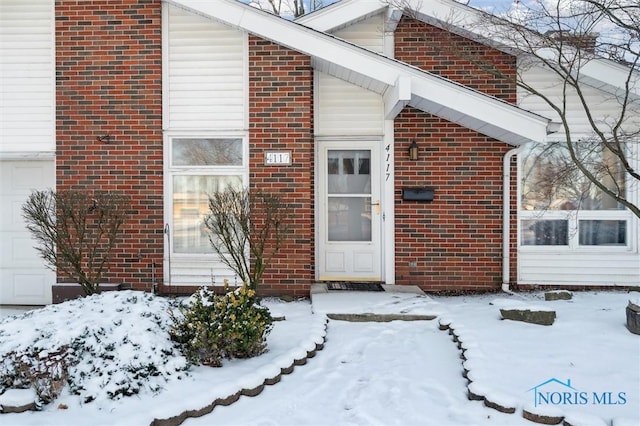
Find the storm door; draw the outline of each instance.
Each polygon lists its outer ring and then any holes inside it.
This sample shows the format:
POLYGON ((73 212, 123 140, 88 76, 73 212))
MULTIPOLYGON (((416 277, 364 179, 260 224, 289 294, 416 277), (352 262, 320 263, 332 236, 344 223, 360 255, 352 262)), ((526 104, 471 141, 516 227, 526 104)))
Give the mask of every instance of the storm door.
POLYGON ((319 204, 318 240, 319 244, 318 263, 318 276, 320 280, 331 281, 381 281, 381 227, 380 178, 378 144, 374 142, 326 142, 320 142, 319 149, 318 186, 319 204))

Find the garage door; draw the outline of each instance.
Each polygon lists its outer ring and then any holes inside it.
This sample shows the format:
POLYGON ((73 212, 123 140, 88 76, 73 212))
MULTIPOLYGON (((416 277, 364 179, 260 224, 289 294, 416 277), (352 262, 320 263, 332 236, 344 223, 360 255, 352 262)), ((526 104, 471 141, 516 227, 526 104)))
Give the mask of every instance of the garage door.
POLYGON ((25 227, 25 223, 21 214, 21 207, 32 190, 52 188, 55 183, 54 160, 40 161, 0 160, 0 304, 39 305, 51 303, 51 287, 55 280, 55 274, 44 266, 43 262, 34 247, 34 241, 25 227))

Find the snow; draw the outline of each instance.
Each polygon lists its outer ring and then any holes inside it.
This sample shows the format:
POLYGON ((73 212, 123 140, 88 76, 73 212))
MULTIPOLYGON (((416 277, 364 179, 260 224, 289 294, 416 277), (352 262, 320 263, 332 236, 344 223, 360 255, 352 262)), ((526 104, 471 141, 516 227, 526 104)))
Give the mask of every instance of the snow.
POLYGON ((571 425, 577 426, 581 425, 596 426, 608 426, 608 424, 605 420, 600 417, 590 414, 569 412, 565 414, 565 422, 571 425))
POLYGON ((442 313, 442 306, 430 298, 424 295, 412 293, 365 292, 354 292, 345 291, 341 292, 318 293, 313 295, 313 309, 314 313, 328 314, 334 313, 347 314, 365 314, 369 313, 382 314, 391 314, 436 315, 442 313), (354 304, 354 297, 358 301, 354 304))
POLYGON ((33 389, 29 388, 30 389, 9 389, 4 393, 0 397, 0 407, 19 407, 27 405, 33 403, 37 400, 37 395, 33 389))
MULTIPOLYGON (((72 355, 80 358, 81 352, 98 354, 91 363, 85 360, 70 375, 86 374, 82 382, 87 392, 75 396, 67 386, 56 400, 42 407, 42 411, 0 415, 0 423, 16 425, 84 425, 89 417, 92 424, 149 424, 154 420, 176 416, 187 410, 198 410, 241 390, 259 388, 266 379, 276 379, 282 371, 295 365, 291 374, 283 374, 280 381, 253 398, 244 396, 230 406, 216 406, 212 413, 185 421, 185 425, 385 424, 480 425, 533 425, 522 417, 523 407, 540 414, 558 412, 579 424, 640 425, 640 364, 640 338, 626 330, 624 310, 630 298, 627 292, 574 292, 573 300, 546 302, 542 293, 528 293, 515 296, 478 296, 432 297, 404 293, 336 292, 314 295, 313 306, 307 299, 289 303, 267 298, 264 303, 275 316, 286 316, 286 320, 276 322, 268 340, 269 352, 253 359, 225 361, 222 368, 194 367, 182 372, 184 361, 166 335, 168 300, 135 292, 112 292, 79 301, 51 306, 0 320, 0 355, 36 347, 42 353, 54 353, 57 345, 62 345, 80 335, 87 341, 72 355), (111 371, 111 377, 127 378, 124 366, 138 365, 154 361, 163 365, 159 375, 146 377, 135 396, 110 398, 107 389, 114 384, 92 376, 91 371, 111 371), (588 396, 589 404, 536 405, 533 388, 553 378, 564 384, 570 378, 572 388, 588 396), (559 316, 551 327, 500 320, 499 307, 512 304, 529 307, 554 308, 559 316), (327 313, 401 313, 439 315, 435 321, 397 321, 382 323, 353 323, 326 319, 327 313), (468 388, 502 405, 517 407, 515 414, 503 414, 467 397, 468 388), (99 355, 110 354, 101 344, 122 343, 111 351, 117 355, 109 364, 99 355), (591 403, 594 392, 601 401, 605 393, 610 404, 591 403), (439 330, 439 325, 448 325, 457 342, 447 330, 439 330), (463 363, 472 384, 463 377, 463 363), (87 394, 96 399, 85 403, 87 394), (624 401, 616 399, 623 392, 624 401)), ((564 391, 557 382, 544 385, 549 392, 564 391)))
POLYGON ((511 299, 499 298, 493 300, 491 304, 501 309, 510 310, 525 310, 543 312, 549 312, 554 311, 554 306, 545 306, 527 301, 516 299, 511 299))

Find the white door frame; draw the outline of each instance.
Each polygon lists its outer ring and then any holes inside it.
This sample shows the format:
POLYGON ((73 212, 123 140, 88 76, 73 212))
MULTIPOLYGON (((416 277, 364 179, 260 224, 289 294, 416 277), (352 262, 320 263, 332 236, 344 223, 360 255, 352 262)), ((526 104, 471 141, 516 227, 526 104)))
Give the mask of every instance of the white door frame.
POLYGON ((383 151, 380 140, 370 139, 363 140, 343 139, 331 138, 333 139, 318 140, 316 144, 316 180, 315 184, 316 206, 315 234, 316 238, 316 280, 325 281, 339 280, 350 281, 385 281, 385 267, 384 256, 385 250, 384 237, 384 219, 385 215, 384 200, 384 185, 385 180, 383 151), (328 242, 327 209, 327 180, 328 176, 326 168, 327 155, 329 150, 370 150, 371 154, 370 166, 371 186, 371 220, 372 236, 370 242, 328 242), (358 259, 364 260, 361 264, 358 259))

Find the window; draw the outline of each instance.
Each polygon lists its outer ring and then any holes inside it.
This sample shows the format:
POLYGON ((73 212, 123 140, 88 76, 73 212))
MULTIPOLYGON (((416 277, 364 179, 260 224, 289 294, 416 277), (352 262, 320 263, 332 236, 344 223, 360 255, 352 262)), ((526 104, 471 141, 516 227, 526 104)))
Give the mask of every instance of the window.
POLYGON ((228 187, 243 188, 246 174, 243 138, 171 138, 170 143, 170 181, 172 208, 172 252, 180 254, 203 254, 214 253, 204 221, 208 211, 208 195, 223 190, 228 187))
MULTIPOLYGON (((611 196, 591 182, 574 164, 565 143, 559 142, 553 142, 544 144, 534 144, 520 157, 520 181, 521 185, 520 212, 520 246, 555 246, 559 248, 574 249, 608 246, 612 247, 617 246, 627 247, 629 243, 627 234, 629 214, 627 210, 611 196)), ((626 196, 626 184, 623 170, 617 157, 600 145, 591 143, 578 144, 576 154, 581 161, 608 190, 620 196, 626 196)))
POLYGON ((372 235, 371 212, 371 179, 370 168, 371 154, 370 150, 329 150, 327 161, 328 180, 327 184, 328 192, 327 208, 328 222, 328 241, 371 241, 372 235))
POLYGON ((173 139, 172 144, 172 166, 242 166, 242 139, 173 139))
POLYGON ((580 232, 579 237, 579 244, 585 246, 596 246, 601 245, 618 246, 626 244, 626 232, 627 222, 623 220, 579 220, 579 227, 580 232))
POLYGON ((522 245, 568 245, 568 220, 522 220, 522 245))
MULTIPOLYGON (((624 206, 593 184, 574 164, 565 143, 554 142, 546 144, 534 144, 523 156, 521 205, 523 210, 624 210, 624 206)), ((618 158, 606 149, 595 149, 591 143, 578 144, 578 156, 580 160, 591 173, 611 191, 624 197, 626 192, 623 169, 618 158)))

